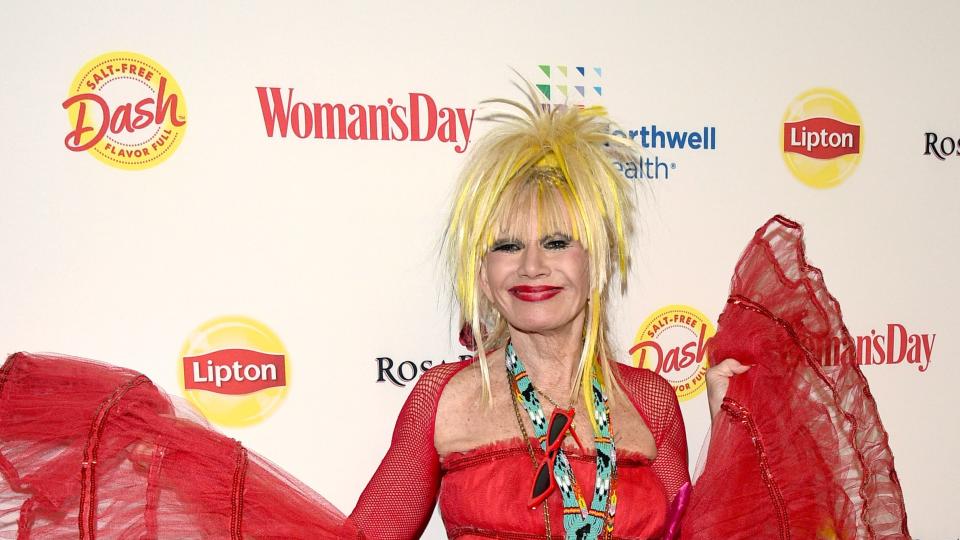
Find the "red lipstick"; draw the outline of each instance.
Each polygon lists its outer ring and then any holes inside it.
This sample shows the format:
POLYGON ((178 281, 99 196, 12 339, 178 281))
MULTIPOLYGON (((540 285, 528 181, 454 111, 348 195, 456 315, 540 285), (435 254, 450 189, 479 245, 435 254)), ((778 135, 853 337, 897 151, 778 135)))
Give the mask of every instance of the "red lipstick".
POLYGON ((526 302, 538 302, 547 300, 559 294, 563 289, 562 287, 548 286, 534 286, 518 285, 509 289, 509 292, 517 298, 526 302))

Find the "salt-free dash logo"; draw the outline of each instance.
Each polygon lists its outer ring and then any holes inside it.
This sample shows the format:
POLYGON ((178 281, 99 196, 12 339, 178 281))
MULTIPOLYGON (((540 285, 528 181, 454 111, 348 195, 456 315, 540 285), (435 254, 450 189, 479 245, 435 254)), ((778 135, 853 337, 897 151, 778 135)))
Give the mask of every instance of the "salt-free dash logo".
POLYGON ((703 313, 696 309, 685 305, 669 305, 656 310, 640 325, 633 344, 629 350, 635 366, 649 369, 662 376, 674 387, 679 401, 685 401, 698 395, 704 390, 709 362, 706 343, 716 332, 715 326, 703 313))
POLYGON ((187 124, 187 110, 183 93, 173 76, 158 62, 142 54, 126 51, 107 53, 92 59, 81 68, 70 85, 67 98, 61 105, 67 110, 70 126, 64 141, 66 148, 75 152, 86 152, 110 166, 130 170, 143 169, 157 165, 170 157, 182 141, 187 124))
POLYGON ((829 188, 837 186, 850 176, 859 164, 863 150, 863 131, 861 118, 852 101, 839 91, 828 88, 813 88, 800 94, 788 106, 781 123, 780 136, 784 161, 793 175, 806 185, 817 188, 829 188))
POLYGON ((281 340, 271 329, 261 322, 246 316, 223 316, 204 322, 191 333, 183 345, 180 353, 179 370, 184 395, 210 421, 219 425, 237 427, 255 424, 270 416, 284 399, 289 385, 290 371, 289 357, 281 340))

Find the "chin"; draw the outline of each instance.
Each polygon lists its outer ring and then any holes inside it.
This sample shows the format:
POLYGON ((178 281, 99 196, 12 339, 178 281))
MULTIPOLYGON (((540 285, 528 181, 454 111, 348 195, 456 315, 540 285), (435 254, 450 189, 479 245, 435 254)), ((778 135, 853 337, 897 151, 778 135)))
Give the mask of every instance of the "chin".
POLYGON ((516 330, 524 333, 533 334, 546 334, 567 331, 572 331, 573 327, 571 324, 572 320, 567 319, 559 320, 553 317, 548 319, 542 318, 532 318, 515 321, 510 321, 510 326, 516 330))

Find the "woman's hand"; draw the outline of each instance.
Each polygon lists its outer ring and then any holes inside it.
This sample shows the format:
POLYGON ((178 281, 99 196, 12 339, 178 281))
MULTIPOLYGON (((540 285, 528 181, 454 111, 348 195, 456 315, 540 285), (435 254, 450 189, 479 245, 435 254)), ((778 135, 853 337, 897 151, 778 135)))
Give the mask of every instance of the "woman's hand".
POLYGON ((732 358, 728 358, 709 368, 706 373, 706 380, 708 400, 711 418, 714 418, 719 411, 724 397, 727 391, 731 377, 746 372, 751 366, 742 364, 738 361, 732 358))

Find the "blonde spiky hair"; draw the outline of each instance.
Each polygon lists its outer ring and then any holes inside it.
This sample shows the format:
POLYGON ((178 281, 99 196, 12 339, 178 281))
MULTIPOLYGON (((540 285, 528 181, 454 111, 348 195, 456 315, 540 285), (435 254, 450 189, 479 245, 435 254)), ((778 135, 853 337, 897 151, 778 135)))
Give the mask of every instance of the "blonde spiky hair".
POLYGON ((504 346, 508 337, 507 324, 478 288, 477 283, 482 262, 499 232, 517 230, 534 202, 538 207, 538 227, 561 226, 583 245, 588 253, 590 286, 582 350, 575 388, 580 387, 593 422, 591 379, 599 365, 603 380, 616 387, 605 310, 610 280, 619 271, 621 292, 625 291, 635 207, 632 188, 613 163, 637 161, 635 145, 630 140, 611 134, 611 123, 602 107, 563 107, 543 105, 528 82, 526 94, 528 105, 513 100, 495 99, 484 102, 509 106, 515 111, 494 113, 486 118, 497 124, 476 143, 461 176, 444 242, 462 320, 469 327, 476 341, 484 398, 490 400, 489 373, 485 352, 504 346))

